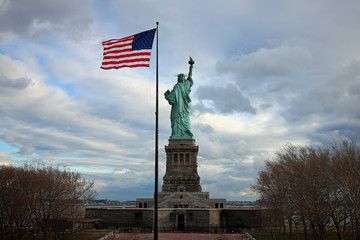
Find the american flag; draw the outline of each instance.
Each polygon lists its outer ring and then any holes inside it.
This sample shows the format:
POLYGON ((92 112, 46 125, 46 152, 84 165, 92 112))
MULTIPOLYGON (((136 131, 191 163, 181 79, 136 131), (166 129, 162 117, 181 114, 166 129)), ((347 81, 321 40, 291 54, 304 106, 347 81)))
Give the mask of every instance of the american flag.
POLYGON ((102 43, 104 48, 102 65, 101 68, 105 70, 113 69, 117 69, 125 67, 149 67, 150 63, 151 51, 153 43, 156 28, 133 35, 120 39, 113 39, 106 41, 102 43))

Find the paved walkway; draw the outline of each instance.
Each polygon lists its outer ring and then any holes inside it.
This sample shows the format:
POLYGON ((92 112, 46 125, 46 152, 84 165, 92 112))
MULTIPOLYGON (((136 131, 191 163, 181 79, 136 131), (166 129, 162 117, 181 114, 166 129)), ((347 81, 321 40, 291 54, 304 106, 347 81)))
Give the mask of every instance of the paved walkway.
MULTIPOLYGON (((160 240, 245 240, 247 239, 243 234, 237 233, 218 234, 212 233, 159 233, 158 238, 160 240)), ((111 240, 109 239, 118 240, 151 240, 155 239, 153 233, 120 233, 115 235, 117 236, 115 238, 113 237, 107 239, 111 240)))

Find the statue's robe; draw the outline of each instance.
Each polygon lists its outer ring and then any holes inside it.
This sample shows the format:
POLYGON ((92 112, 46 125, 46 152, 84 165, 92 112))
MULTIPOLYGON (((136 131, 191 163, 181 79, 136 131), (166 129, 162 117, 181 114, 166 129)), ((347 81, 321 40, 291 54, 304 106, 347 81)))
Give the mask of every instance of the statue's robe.
POLYGON ((191 77, 189 77, 183 82, 178 82, 170 93, 165 93, 165 98, 169 103, 172 106, 171 111, 171 116, 170 114, 172 133, 170 139, 193 139, 194 137, 191 131, 190 118, 189 119, 190 109, 190 104, 191 100, 189 95, 191 91, 191 86, 193 85, 193 81, 191 77))

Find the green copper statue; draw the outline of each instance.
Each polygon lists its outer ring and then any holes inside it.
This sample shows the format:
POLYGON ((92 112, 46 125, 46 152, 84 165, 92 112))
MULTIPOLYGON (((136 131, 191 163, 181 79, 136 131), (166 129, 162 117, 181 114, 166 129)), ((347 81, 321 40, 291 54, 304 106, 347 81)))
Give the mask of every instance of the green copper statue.
POLYGON ((178 75, 178 81, 173 88, 171 92, 168 90, 164 93, 166 99, 172 107, 171 108, 171 116, 170 114, 172 133, 169 139, 195 139, 191 131, 190 120, 189 116, 190 112, 190 105, 191 100, 189 95, 193 84, 192 73, 193 66, 195 61, 190 57, 189 64, 190 64, 188 77, 186 79, 186 75, 182 73, 178 75))

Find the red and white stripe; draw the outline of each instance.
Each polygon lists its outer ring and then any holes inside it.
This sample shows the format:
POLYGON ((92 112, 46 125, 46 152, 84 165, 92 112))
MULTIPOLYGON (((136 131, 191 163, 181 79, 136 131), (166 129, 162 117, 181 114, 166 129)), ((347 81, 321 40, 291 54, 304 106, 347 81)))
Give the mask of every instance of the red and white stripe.
POLYGON ((135 50, 132 49, 132 42, 134 38, 134 35, 120 39, 113 39, 106 41, 102 43, 104 48, 102 65, 101 68, 106 70, 111 69, 118 69, 124 67, 131 67, 129 68, 138 67, 149 67, 150 63, 151 49, 147 49, 135 50))

